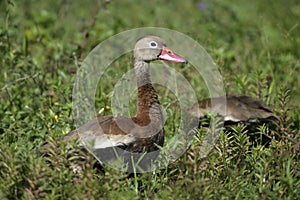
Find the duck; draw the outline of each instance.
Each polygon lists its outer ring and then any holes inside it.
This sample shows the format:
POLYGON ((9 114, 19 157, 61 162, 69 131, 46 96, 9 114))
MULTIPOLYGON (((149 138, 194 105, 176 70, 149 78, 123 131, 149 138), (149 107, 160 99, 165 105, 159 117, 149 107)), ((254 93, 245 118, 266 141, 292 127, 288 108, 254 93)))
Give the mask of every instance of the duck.
POLYGON ((133 55, 133 61, 137 84, 137 108, 136 115, 131 118, 123 116, 98 116, 92 120, 70 132, 64 138, 65 141, 80 138, 80 142, 99 160, 102 165, 121 158, 123 161, 121 166, 111 165, 111 166, 120 170, 126 170, 129 172, 142 172, 149 169, 157 156, 159 152, 159 148, 164 145, 163 115, 157 93, 151 82, 149 71, 151 61, 162 60, 180 63, 187 63, 187 60, 173 53, 167 46, 165 41, 161 38, 157 36, 146 36, 139 39, 134 46, 133 55))
MULTIPOLYGON (((213 113, 221 118, 224 122, 224 126, 227 130, 238 124, 242 124, 247 128, 249 132, 255 132, 260 125, 267 124, 271 124, 276 122, 279 120, 278 116, 273 113, 269 106, 266 105, 262 100, 254 98, 250 96, 242 94, 232 94, 226 96, 211 98, 204 99, 200 100, 192 106, 189 110, 192 115, 200 119, 204 119, 209 113, 213 113), (196 109, 200 109, 198 113, 195 112, 196 109)), ((201 126, 201 121, 199 124, 199 129, 201 126)))

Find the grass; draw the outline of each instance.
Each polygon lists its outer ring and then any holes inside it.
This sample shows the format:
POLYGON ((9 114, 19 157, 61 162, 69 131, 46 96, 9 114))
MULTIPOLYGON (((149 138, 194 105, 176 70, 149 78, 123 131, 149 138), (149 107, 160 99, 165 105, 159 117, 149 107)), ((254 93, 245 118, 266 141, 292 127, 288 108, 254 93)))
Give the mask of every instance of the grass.
MULTIPOLYGON (((297 0, 237 1, 228 0, 222 1, 158 1, 93 1, 21 1, 8 0, 0 2, 1 19, 0 34, 0 148, 0 199, 7 199, 175 199, 300 199, 300 161, 299 157, 300 123, 299 105, 300 97, 299 61, 300 31, 299 25, 300 5, 297 0), (243 127, 236 127, 232 133, 222 133, 214 148, 206 158, 200 158, 201 143, 196 139, 187 152, 166 168, 152 173, 146 173, 127 178, 126 174, 108 168, 102 173, 92 167, 95 161, 90 155, 75 148, 74 152, 68 153, 60 138, 74 128, 72 112, 72 91, 77 69, 81 62, 98 43, 113 35, 125 30, 145 26, 158 26, 174 29, 190 36, 199 42, 206 49, 216 62, 223 77, 227 93, 241 93, 260 98, 270 105, 280 118, 279 126, 273 131, 267 133, 272 139, 269 146, 255 145, 243 127), (86 170, 80 174, 72 172, 72 165, 78 163, 77 155, 85 156, 87 160, 84 164, 86 170), (52 144, 50 157, 44 158, 35 150, 47 140, 52 144)), ((130 59, 126 56, 115 63, 116 68, 109 68, 106 79, 99 86, 96 97, 96 106, 105 115, 111 114, 110 104, 113 86, 129 67, 130 59)), ((156 87, 160 93, 161 102, 167 109, 169 116, 166 126, 167 140, 173 135, 179 123, 177 115, 170 105, 176 98, 163 88, 156 87)), ((201 83, 200 77, 195 75, 191 66, 179 67, 174 65, 175 69, 183 74, 190 82, 200 98, 207 97, 201 83)), ((261 132, 265 133, 265 127, 261 127, 261 132)))

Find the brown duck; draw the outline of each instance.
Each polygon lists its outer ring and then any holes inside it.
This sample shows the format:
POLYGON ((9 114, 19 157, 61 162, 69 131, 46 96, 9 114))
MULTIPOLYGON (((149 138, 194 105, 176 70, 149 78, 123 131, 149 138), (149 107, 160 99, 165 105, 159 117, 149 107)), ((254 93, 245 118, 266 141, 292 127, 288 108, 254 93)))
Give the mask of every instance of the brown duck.
POLYGON ((265 103, 258 99, 256 99, 246 95, 234 94, 236 95, 229 95, 225 97, 219 97, 208 99, 199 100, 197 104, 194 104, 192 108, 190 109, 191 113, 195 116, 197 112, 192 112, 197 108, 199 108, 198 118, 203 118, 209 113, 214 113, 219 116, 223 118, 225 127, 230 127, 239 123, 246 125, 248 129, 252 131, 256 129, 260 125, 264 123, 268 123, 273 122, 278 120, 278 118, 265 103), (224 110, 224 100, 226 97, 226 107, 224 110))
POLYGON ((167 48, 164 40, 155 36, 147 36, 138 40, 134 48, 134 68, 136 76, 138 89, 137 106, 137 111, 135 116, 130 118, 119 116, 100 116, 71 132, 65 136, 65 140, 69 140, 73 138, 81 138, 81 142, 85 144, 91 153, 98 157, 102 163, 121 157, 128 166, 127 171, 134 170, 131 160, 135 161, 136 171, 147 170, 152 162, 158 154, 158 146, 163 146, 164 142, 163 117, 157 94, 151 82, 149 71, 150 62, 156 60, 165 60, 173 62, 186 62, 186 60, 173 53, 167 48), (140 154, 147 152, 144 156, 140 154))

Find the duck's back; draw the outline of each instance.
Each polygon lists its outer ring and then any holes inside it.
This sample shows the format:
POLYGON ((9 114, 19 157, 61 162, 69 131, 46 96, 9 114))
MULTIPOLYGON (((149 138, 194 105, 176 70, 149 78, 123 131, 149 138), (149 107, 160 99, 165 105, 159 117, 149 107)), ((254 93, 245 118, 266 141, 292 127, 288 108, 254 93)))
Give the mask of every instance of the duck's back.
POLYGON ((226 97, 220 97, 208 99, 201 100, 197 103, 191 107, 190 111, 193 116, 197 115, 200 119, 206 117, 209 113, 213 113, 223 118, 225 125, 232 125, 238 123, 243 123, 249 125, 252 123, 262 123, 267 122, 276 121, 278 118, 265 103, 260 100, 244 95, 230 95, 226 97), (196 114, 197 106, 199 110, 198 114, 196 114))

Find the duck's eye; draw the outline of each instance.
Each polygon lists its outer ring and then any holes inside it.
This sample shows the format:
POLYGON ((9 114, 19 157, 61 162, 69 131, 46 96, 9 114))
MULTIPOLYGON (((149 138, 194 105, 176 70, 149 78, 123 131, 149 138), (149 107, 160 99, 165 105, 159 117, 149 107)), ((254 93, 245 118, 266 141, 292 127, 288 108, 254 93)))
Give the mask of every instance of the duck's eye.
POLYGON ((158 46, 156 42, 155 41, 151 41, 149 44, 150 47, 152 48, 156 48, 158 46))

